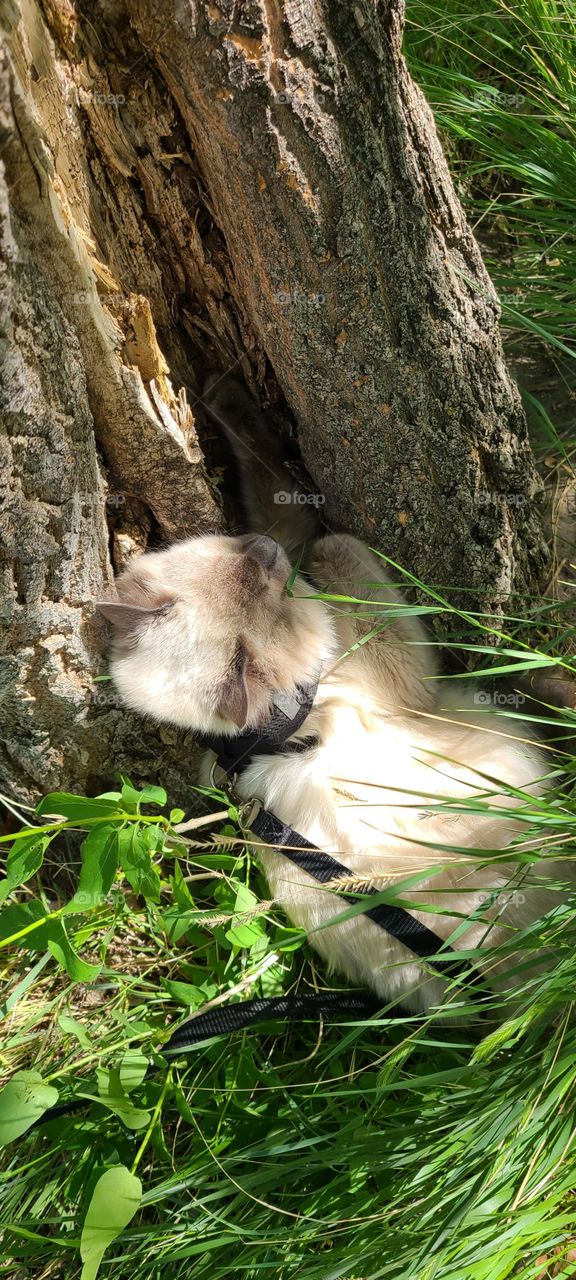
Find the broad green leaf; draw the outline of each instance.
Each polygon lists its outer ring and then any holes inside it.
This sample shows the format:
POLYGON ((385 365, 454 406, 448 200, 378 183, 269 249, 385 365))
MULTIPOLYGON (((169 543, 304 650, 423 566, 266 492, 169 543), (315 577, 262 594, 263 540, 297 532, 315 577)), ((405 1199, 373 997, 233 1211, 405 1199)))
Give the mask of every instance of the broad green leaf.
MULTIPOLYGON (((98 1085, 99 1101, 121 1119, 128 1129, 137 1130, 147 1126, 151 1114, 145 1109, 139 1108, 132 1103, 124 1089, 119 1067, 107 1068, 96 1068, 96 1074, 98 1085)), ((148 1066, 148 1061, 144 1059, 144 1071, 141 1063, 138 1069, 139 1080, 133 1072, 131 1088, 142 1081, 148 1066)), ((127 1063, 125 1074, 129 1079, 130 1075, 130 1067, 127 1063)))
POLYGON ((74 950, 67 933, 63 919, 59 917, 51 922, 48 927, 47 946, 51 953, 59 962, 74 981, 85 982, 94 981, 100 972, 102 966, 100 964, 94 965, 81 959, 74 950))
POLYGON ((61 1030, 66 1034, 74 1036, 78 1041, 82 1048, 87 1049, 91 1049, 91 1040, 84 1025, 76 1019, 69 1015, 61 1014, 57 1020, 61 1030))
POLYGON ((115 1096, 111 1094, 101 1093, 99 1097, 84 1092, 81 1096, 101 1104, 118 1117, 128 1129, 137 1131, 147 1126, 150 1119, 149 1111, 135 1106, 126 1095, 115 1096))
POLYGON ((172 825, 182 822, 185 816, 185 812, 179 808, 175 808, 170 811, 169 820, 172 825))
POLYGON ((39 869, 42 864, 45 851, 54 836, 32 832, 18 840, 11 848, 8 854, 6 868, 6 877, 0 884, 0 904, 17 887, 27 882, 39 869))
POLYGON ((141 1181, 122 1164, 107 1170, 99 1179, 95 1187, 86 1215, 81 1235, 80 1252, 83 1265, 81 1280, 95 1280, 104 1252, 129 1223, 140 1206, 142 1195, 141 1181))
MULTIPOLYGON (((263 933, 262 926, 255 920, 247 922, 241 921, 234 923, 226 932, 225 936, 233 945, 241 947, 250 947, 259 940, 263 933)), ((237 891, 234 907, 234 917, 238 916, 258 908, 258 899, 247 886, 240 884, 237 891)))
POLYGON ((49 1108, 57 1103, 59 1095, 57 1089, 44 1083, 40 1074, 35 1071, 18 1071, 0 1092, 0 1147, 8 1144, 23 1134, 49 1108))
POLYGON ((151 823, 141 828, 141 834, 145 845, 151 853, 156 852, 160 853, 163 849, 165 837, 165 833, 162 827, 154 823, 151 823))
POLYGON ((0 942, 23 932, 22 938, 16 940, 13 945, 23 947, 28 950, 46 950, 47 931, 49 916, 42 904, 35 898, 25 903, 9 904, 0 911, 0 942), (23 933, 27 928, 31 930, 27 933, 23 933), (32 924, 37 927, 31 929, 32 924))
POLYGON ((121 806, 126 812, 132 814, 138 810, 139 803, 141 799, 141 793, 127 780, 123 782, 121 797, 121 806))
POLYGON ((124 1092, 128 1093, 142 1083, 148 1069, 149 1060, 139 1049, 129 1049, 123 1054, 118 1070, 119 1080, 124 1092))
POLYGON ((162 986, 172 997, 178 1003, 196 1009, 206 1002, 206 993, 198 986, 184 982, 166 979, 162 979, 162 986))
POLYGON ((82 866, 77 890, 67 907, 67 911, 85 911, 97 906, 103 902, 111 887, 118 867, 118 829, 110 824, 104 823, 95 827, 84 840, 82 847, 82 866))
POLYGON ((121 797, 123 805, 128 812, 132 813, 135 809, 139 811, 139 807, 143 803, 159 805, 163 807, 167 802, 167 796, 166 791, 162 787, 154 785, 145 785, 139 790, 126 778, 122 778, 123 783, 121 797))
POLYGON ((167 802, 167 794, 163 787, 153 785, 145 785, 140 793, 139 798, 141 803, 155 804, 161 807, 165 806, 167 802))
POLYGON ((70 820, 81 822, 88 819, 118 814, 118 804, 112 800, 103 798, 90 798, 55 792, 47 795, 39 802, 36 811, 39 815, 58 815, 70 820))
POLYGON ((121 830, 118 834, 119 854, 122 868, 127 879, 136 892, 154 901, 158 901, 160 879, 158 871, 152 865, 150 852, 141 829, 132 823, 130 826, 121 830))
POLYGON ((235 946, 243 948, 251 948, 262 937, 263 931, 259 925, 254 922, 250 922, 231 927, 225 933, 226 938, 235 946))

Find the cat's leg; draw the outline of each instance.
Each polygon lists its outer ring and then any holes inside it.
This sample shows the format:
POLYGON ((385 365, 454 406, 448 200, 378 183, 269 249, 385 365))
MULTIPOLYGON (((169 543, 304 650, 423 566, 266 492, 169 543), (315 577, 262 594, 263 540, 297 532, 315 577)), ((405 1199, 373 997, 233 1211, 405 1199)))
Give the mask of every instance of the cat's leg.
POLYGON ((382 561, 359 540, 349 535, 331 534, 314 542, 307 550, 304 566, 318 588, 326 592, 352 597, 353 603, 335 601, 330 605, 335 614, 342 658, 340 668, 342 679, 355 681, 383 707, 396 710, 429 710, 434 704, 435 695, 434 678, 437 672, 436 652, 420 620, 397 589, 389 583, 382 561))
POLYGON ((203 398, 212 418, 225 433, 239 466, 242 496, 250 531, 267 534, 274 537, 290 555, 320 533, 321 525, 313 495, 306 494, 297 484, 287 468, 283 448, 277 435, 272 431, 267 415, 259 410, 241 382, 231 377, 212 376, 207 383, 203 398))

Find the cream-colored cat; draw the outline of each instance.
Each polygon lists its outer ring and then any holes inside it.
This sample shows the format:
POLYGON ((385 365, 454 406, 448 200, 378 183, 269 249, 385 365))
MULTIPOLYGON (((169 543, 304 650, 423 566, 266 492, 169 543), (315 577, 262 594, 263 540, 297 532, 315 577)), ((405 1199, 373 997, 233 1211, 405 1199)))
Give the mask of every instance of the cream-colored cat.
MULTIPOLYGON (((468 692, 446 693, 446 683, 436 681, 436 655, 418 619, 404 611, 399 594, 388 584, 379 559, 353 537, 336 534, 317 537, 314 504, 304 503, 250 403, 229 385, 211 400, 214 416, 222 420, 241 464, 246 498, 255 533, 241 537, 201 536, 137 558, 117 581, 118 600, 100 606, 115 626, 111 673, 126 704, 145 715, 189 729, 232 736, 267 723, 274 694, 294 694, 296 686, 319 680, 314 705, 295 736, 307 740, 306 750, 255 756, 237 783, 242 798, 258 797, 268 809, 323 851, 333 854, 360 879, 382 889, 419 876, 401 891, 402 902, 437 935, 466 950, 506 947, 506 954, 489 952, 480 968, 494 986, 520 986, 526 977, 511 949, 516 934, 560 901, 558 893, 546 887, 542 865, 531 871, 495 854, 522 840, 522 797, 540 794, 547 765, 523 723, 477 711, 468 692), (308 537, 302 565, 310 580, 296 575, 290 594, 285 589, 292 565, 274 535, 279 531, 289 549, 308 537), (371 604, 325 603, 315 592, 344 594, 371 604), (436 808, 446 798, 454 801, 453 812, 436 808)), ((424 1010, 446 998, 449 983, 364 915, 321 929, 347 906, 273 849, 258 850, 273 895, 330 965, 356 983, 368 983, 385 1001, 399 999, 412 1010, 424 1010)), ((563 868, 547 863, 550 875, 564 877, 563 868)))

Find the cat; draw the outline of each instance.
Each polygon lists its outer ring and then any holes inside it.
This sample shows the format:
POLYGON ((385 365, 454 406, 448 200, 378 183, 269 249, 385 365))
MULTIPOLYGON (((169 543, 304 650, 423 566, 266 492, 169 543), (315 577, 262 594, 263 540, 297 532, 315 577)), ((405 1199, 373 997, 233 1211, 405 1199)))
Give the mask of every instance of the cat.
MULTIPOLYGON (((525 723, 478 709, 471 693, 438 680, 437 651, 417 615, 408 611, 377 555, 355 537, 322 529, 317 498, 302 491, 285 466, 281 446, 247 393, 235 381, 215 379, 204 394, 213 418, 220 422, 237 458, 250 533, 238 536, 202 535, 135 558, 117 580, 117 599, 99 604, 113 628, 111 675, 126 705, 148 717, 203 734, 234 735, 266 725, 273 699, 319 682, 313 706, 294 736, 304 749, 254 756, 236 784, 242 798, 258 797, 266 808, 325 853, 335 855, 361 883, 380 888, 402 885, 401 899, 415 917, 458 948, 476 952, 475 966, 494 989, 520 989, 526 975, 510 945, 515 936, 561 900, 540 867, 528 868, 497 854, 522 843, 521 805, 543 793, 548 765, 525 723), (321 600, 320 595, 349 596, 353 602, 321 600)), ((362 914, 325 928, 347 905, 272 848, 259 847, 258 854, 274 898, 333 970, 418 1014, 458 996, 448 981, 362 914)), ((566 874, 560 863, 546 864, 554 881, 566 874)), ((207 753, 202 780, 207 784, 212 756, 207 753)))

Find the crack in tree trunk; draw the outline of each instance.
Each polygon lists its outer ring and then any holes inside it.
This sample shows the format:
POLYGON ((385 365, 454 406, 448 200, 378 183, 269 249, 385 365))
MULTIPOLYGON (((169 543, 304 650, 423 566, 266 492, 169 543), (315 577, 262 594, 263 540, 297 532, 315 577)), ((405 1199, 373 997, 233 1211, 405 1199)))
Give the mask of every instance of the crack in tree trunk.
POLYGON ((408 74, 400 51, 404 13, 398 3, 342 5, 333 0, 256 0, 248 7, 187 0, 1 1, 5 37, 0 128, 6 177, 3 191, 1 264, 8 287, 1 319, 5 378, 2 448, 11 490, 2 509, 3 615, 13 632, 2 675, 3 785, 25 800, 53 786, 100 786, 121 769, 168 784, 173 796, 186 801, 195 766, 194 746, 178 731, 149 729, 121 709, 93 676, 105 670, 104 638, 89 603, 112 583, 112 568, 145 544, 223 527, 219 499, 204 466, 194 418, 203 423, 201 389, 207 368, 238 368, 254 391, 276 382, 296 420, 303 459, 325 499, 328 522, 355 532, 427 582, 449 586, 455 600, 497 614, 515 597, 537 591, 546 562, 534 472, 518 393, 504 366, 494 292, 456 197, 428 107, 408 74))

